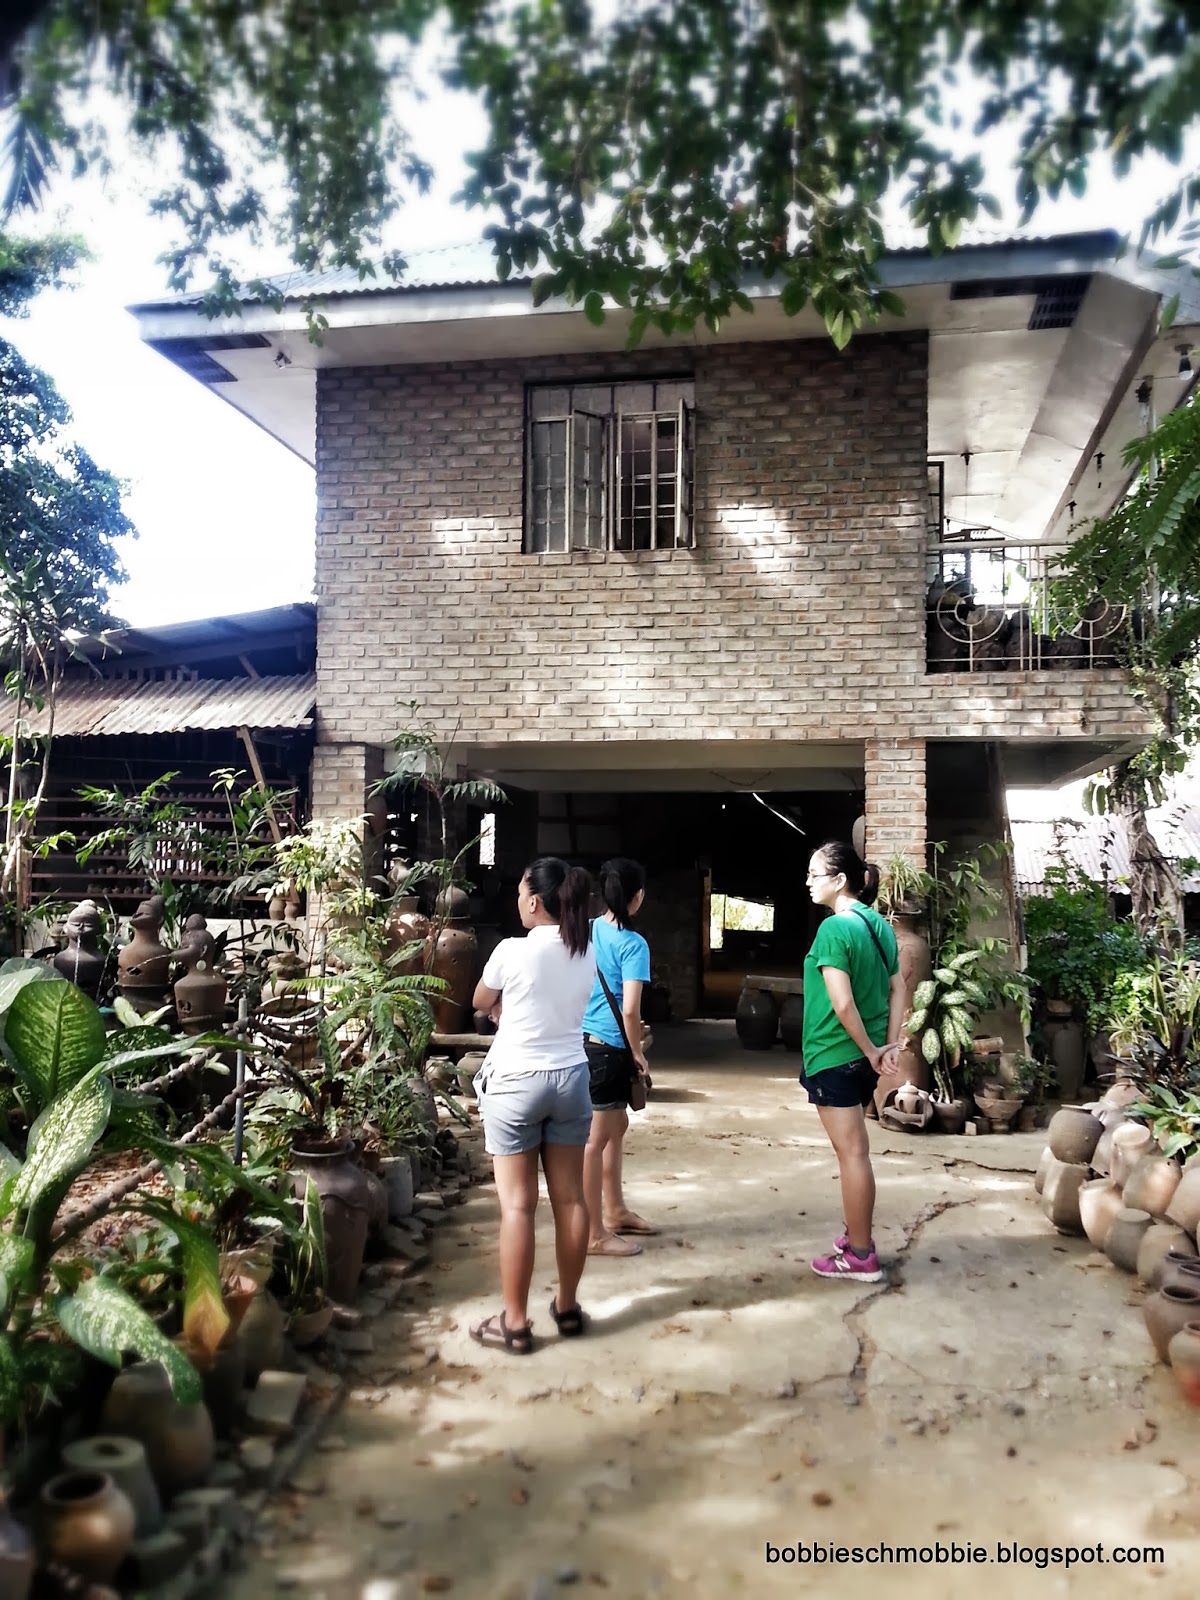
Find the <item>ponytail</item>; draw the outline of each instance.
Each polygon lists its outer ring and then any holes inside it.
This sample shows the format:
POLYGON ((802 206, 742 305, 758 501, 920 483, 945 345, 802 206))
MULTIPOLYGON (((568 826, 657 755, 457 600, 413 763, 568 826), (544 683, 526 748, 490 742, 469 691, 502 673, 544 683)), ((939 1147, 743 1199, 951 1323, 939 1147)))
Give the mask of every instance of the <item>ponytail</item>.
POLYGON ((835 875, 842 874, 847 878, 847 891, 865 905, 872 905, 878 895, 880 884, 880 873, 877 866, 863 861, 851 845, 841 841, 832 840, 822 844, 816 853, 820 855, 829 871, 835 875))
POLYGON ((524 875, 532 893, 537 895, 549 916, 558 922, 562 940, 571 955, 580 957, 587 951, 590 941, 590 904, 593 888, 591 877, 583 868, 570 865, 559 857, 548 856, 539 858, 528 867, 524 875))
POLYGON ((611 912, 618 926, 624 928, 628 926, 630 915, 629 906, 638 894, 645 889, 646 877, 644 868, 637 862, 628 858, 617 857, 605 862, 600 869, 599 880, 601 894, 609 912, 611 912))

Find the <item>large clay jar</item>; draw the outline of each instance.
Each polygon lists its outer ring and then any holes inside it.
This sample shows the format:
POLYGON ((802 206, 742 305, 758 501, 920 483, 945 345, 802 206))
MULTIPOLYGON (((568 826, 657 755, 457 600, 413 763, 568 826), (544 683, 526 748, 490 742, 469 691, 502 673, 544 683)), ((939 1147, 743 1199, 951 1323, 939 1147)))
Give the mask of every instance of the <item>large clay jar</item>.
POLYGON ((420 912, 418 898, 414 895, 404 895, 395 900, 387 920, 387 931, 390 953, 394 957, 404 948, 416 944, 421 946, 402 961, 393 963, 391 970, 398 974, 413 975, 424 971, 427 946, 432 929, 431 921, 420 912))
POLYGON ((131 1503, 135 1514, 135 1534, 140 1539, 157 1533, 162 1521, 161 1501, 141 1443, 137 1439, 115 1435, 98 1435, 73 1441, 62 1449, 62 1462, 65 1469, 78 1473, 107 1474, 131 1503))
POLYGON ((174 1397, 166 1372, 160 1363, 144 1362, 133 1365, 117 1376, 102 1412, 104 1431, 138 1439, 143 1444, 150 1469, 163 1500, 168 1500, 187 1489, 202 1485, 213 1463, 215 1445, 212 1421, 203 1403, 183 1404, 174 1397))
POLYGON ((1138 1160, 1151 1149, 1153 1142, 1152 1134, 1146 1125, 1133 1122, 1125 1122, 1113 1129, 1109 1173, 1111 1180, 1120 1187, 1123 1187, 1138 1160))
POLYGON ((1165 1363, 1168 1359, 1168 1349, 1173 1336, 1189 1323, 1200 1321, 1200 1284, 1194 1289, 1183 1287, 1168 1287, 1157 1291, 1146 1299, 1142 1309, 1147 1329, 1159 1360, 1165 1363))
POLYGON ((1122 1194, 1105 1179, 1101 1178, 1082 1185, 1079 1192, 1079 1206, 1082 1225, 1087 1238, 1097 1250, 1104 1250, 1114 1221, 1122 1208, 1122 1194))
POLYGON ((1147 1211, 1154 1217, 1164 1216, 1179 1185, 1182 1173, 1179 1164, 1155 1149, 1144 1154, 1133 1167, 1124 1185, 1125 1204, 1147 1211))
POLYGON ((1177 1385, 1184 1399, 1193 1406, 1200 1407, 1200 1320, 1186 1324, 1172 1336, 1168 1346, 1168 1359, 1177 1385))
POLYGON ((185 1033, 194 1034, 219 1030, 223 1024, 227 986, 224 978, 215 970, 216 944, 202 917, 194 916, 188 919, 180 948, 172 956, 186 967, 186 973, 174 984, 174 995, 179 1023, 185 1033))
MULTIPOLYGON (((933 1132, 943 1135, 955 1136, 963 1134, 969 1110, 968 1102, 964 1099, 959 1098, 949 1101, 933 1100, 931 1127, 933 1132)), ((1037 1192, 1041 1192, 1040 1182, 1037 1186, 1037 1192)))
POLYGON ((435 1030, 444 1033, 460 1032, 463 1028, 478 977, 478 942, 475 932, 466 922, 468 898, 462 890, 451 887, 438 896, 438 915, 445 920, 435 941, 431 969, 432 975, 445 981, 447 988, 433 1003, 435 1030))
POLYGON ((1121 1270, 1131 1273, 1136 1271, 1138 1252, 1143 1238, 1153 1221, 1148 1211, 1122 1206, 1116 1213, 1109 1230, 1104 1248, 1110 1262, 1121 1270))
POLYGON ((1048 1144, 1042 1152, 1034 1177, 1034 1188, 1036 1193, 1040 1195, 1043 1193, 1045 1182, 1051 1166, 1055 1159, 1048 1144))
POLYGON ((240 1327, 238 1341, 242 1351, 244 1383, 253 1386, 264 1371, 278 1368, 282 1362, 287 1318, 285 1312, 271 1293, 263 1289, 251 1303, 240 1327))
POLYGON ((778 1029, 779 1009, 774 996, 763 990, 743 987, 735 1013, 735 1026, 738 1038, 744 1048, 755 1050, 769 1050, 774 1043, 778 1029))
POLYGON ((1181 1251, 1171 1250, 1164 1260, 1158 1275, 1157 1289, 1174 1288, 1183 1288, 1187 1289, 1200 1287, 1200 1259, 1193 1255, 1188 1255, 1181 1251))
POLYGON ((165 998, 169 986, 171 954, 159 939, 165 914, 165 903, 162 896, 156 895, 141 903, 131 920, 132 938, 118 955, 118 989, 127 999, 147 1005, 165 998))
POLYGON ((92 1582, 104 1583, 114 1575, 133 1543, 136 1517, 133 1506, 106 1473, 69 1471, 50 1479, 41 1490, 38 1511, 38 1549, 44 1563, 56 1563, 92 1582))
POLYGON ((0 1597, 4 1600, 26 1600, 31 1587, 36 1563, 33 1539, 25 1526, 10 1514, 5 1503, 0 1498, 0 1597))
POLYGON ((801 1052, 803 1048, 804 999, 802 994, 787 994, 782 1001, 779 1014, 780 1036, 786 1049, 792 1052, 801 1052))
POLYGON ((326 1243, 328 1298, 346 1306, 353 1301, 361 1272, 370 1221, 371 1187, 367 1174, 353 1162, 353 1141, 326 1140, 292 1146, 293 1185, 298 1196, 303 1194, 305 1178, 310 1176, 320 1196, 326 1243))
POLYGON ((104 974, 105 960, 99 948, 99 936, 103 928, 101 915, 93 900, 87 899, 77 904, 65 921, 64 930, 67 941, 67 948, 54 957, 53 964, 57 971, 93 998, 98 992, 104 974))
MULTIPOLYGON (((897 942, 899 973, 905 983, 905 1014, 912 1009, 913 995, 919 984, 929 979, 932 972, 930 943, 915 912, 895 911, 890 919, 897 942)), ((906 1034, 899 1053, 898 1072, 900 1079, 926 1089, 932 1088, 932 1071, 916 1040, 906 1034)))
POLYGON ((1168 1219, 1180 1226, 1195 1240, 1200 1222, 1200 1163, 1193 1159, 1186 1167, 1166 1213, 1168 1219))
POLYGON ((1196 1257, 1196 1248, 1183 1230, 1169 1223, 1156 1223, 1144 1236, 1138 1253, 1137 1274, 1152 1290, 1161 1287, 1162 1274, 1172 1254, 1179 1259, 1187 1258, 1193 1261, 1200 1271, 1200 1261, 1196 1257))
POLYGON ((1051 1118, 1048 1128, 1048 1138, 1051 1151, 1057 1160, 1071 1164, 1088 1164, 1104 1131, 1103 1124, 1090 1111, 1078 1106, 1064 1106, 1051 1118))
POLYGON ((1067 1164, 1052 1158, 1042 1192, 1042 1206, 1046 1215, 1058 1231, 1065 1234, 1081 1234, 1083 1230, 1080 1214, 1079 1191, 1089 1175, 1089 1168, 1083 1164, 1067 1164))

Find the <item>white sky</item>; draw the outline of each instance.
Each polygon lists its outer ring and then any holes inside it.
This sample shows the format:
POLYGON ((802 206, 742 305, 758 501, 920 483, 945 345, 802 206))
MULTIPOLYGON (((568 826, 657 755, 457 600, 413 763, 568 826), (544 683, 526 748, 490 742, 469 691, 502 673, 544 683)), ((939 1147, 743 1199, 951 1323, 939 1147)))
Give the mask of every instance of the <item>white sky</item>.
MULTIPOLYGON (((311 469, 222 400, 141 343, 125 306, 165 294, 165 274, 154 258, 171 242, 171 229, 150 217, 139 182, 128 169, 107 181, 59 182, 43 215, 17 225, 30 232, 55 227, 82 234, 97 258, 78 275, 78 288, 40 297, 27 318, 3 326, 27 358, 50 372, 74 413, 73 434, 98 462, 127 482, 126 509, 141 534, 122 552, 130 579, 114 598, 117 612, 133 625, 159 624, 312 598, 314 478, 311 469)), ((440 91, 416 109, 414 122, 421 150, 437 164, 433 193, 402 213, 395 243, 415 249, 477 238, 481 219, 449 202, 463 177, 462 153, 477 136, 482 123, 477 109, 440 91)), ((1098 172, 1086 196, 1045 206, 1032 223, 1040 233, 1106 226, 1135 230, 1147 207, 1173 181, 1170 167, 1145 166, 1119 186, 1108 172, 1098 172)), ((993 189, 1007 205, 1012 189, 1004 137, 997 133, 985 149, 993 189)), ((1013 793, 1016 816, 1077 810, 1077 787, 1062 799, 1013 793)))

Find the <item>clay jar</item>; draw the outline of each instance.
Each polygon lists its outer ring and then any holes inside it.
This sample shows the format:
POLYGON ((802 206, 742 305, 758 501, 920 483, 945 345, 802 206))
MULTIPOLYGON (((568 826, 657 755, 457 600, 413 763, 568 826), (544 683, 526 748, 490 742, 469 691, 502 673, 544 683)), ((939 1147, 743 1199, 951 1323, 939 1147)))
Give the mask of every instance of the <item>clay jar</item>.
POLYGON ((1071 1106, 1060 1109, 1051 1119, 1048 1129, 1048 1138, 1051 1151, 1057 1160, 1070 1164, 1088 1164, 1104 1131, 1103 1124, 1092 1113, 1081 1107, 1071 1106))
POLYGON ((99 1435, 71 1442, 62 1450, 63 1467, 76 1473, 107 1474, 126 1497, 134 1509, 136 1537, 143 1538, 157 1533, 162 1521, 161 1502, 141 1443, 136 1439, 114 1435, 99 1435))
MULTIPOLYGON (((932 966, 929 939, 920 925, 919 914, 915 908, 892 913, 891 921, 897 944, 899 973, 905 984, 906 1012, 912 1009, 912 1000, 916 987, 931 976, 932 966)), ((898 1074, 902 1080, 911 1082, 922 1088, 932 1088, 932 1071, 915 1040, 905 1034, 899 1055, 898 1074)))
POLYGON ((89 899, 81 901, 68 916, 64 925, 67 948, 54 957, 53 964, 57 971, 90 996, 96 996, 103 977, 105 962, 98 943, 103 926, 101 915, 95 903, 89 899))
POLYGON ((1200 1321, 1200 1282, 1195 1288, 1169 1287, 1158 1290, 1145 1301, 1142 1309, 1147 1329, 1159 1360, 1165 1363, 1168 1359, 1168 1348, 1174 1335, 1188 1323, 1200 1321))
POLYGON ((1079 1192, 1079 1206, 1082 1225, 1089 1242, 1098 1250, 1104 1250, 1113 1223, 1122 1208, 1122 1198, 1120 1192, 1105 1179, 1101 1178, 1082 1185, 1079 1192))
POLYGON ((1151 1150, 1141 1157, 1133 1167, 1124 1185, 1124 1195, 1126 1205, 1147 1211, 1155 1218, 1165 1214, 1179 1185, 1182 1174, 1179 1164, 1156 1150, 1151 1150))
POLYGON ((223 1022, 227 987, 225 980, 215 970, 216 944, 202 917, 194 916, 188 919, 182 944, 172 957, 184 964, 187 973, 174 984, 174 995, 179 1023, 186 1033, 194 1034, 219 1029, 223 1022))
POLYGON ((171 955, 159 939, 166 909, 163 897, 156 895, 141 903, 131 920, 132 938, 118 955, 118 987, 123 994, 132 999, 151 999, 165 996, 169 983, 171 955))
POLYGON ((1034 1190, 1039 1195, 1043 1193, 1045 1182, 1051 1166, 1055 1159, 1047 1144, 1042 1153, 1034 1177, 1034 1190))
POLYGON ((144 1446, 149 1467, 164 1501, 185 1490, 203 1484, 214 1458, 214 1433, 210 1417, 203 1403, 182 1404, 174 1397, 166 1372, 160 1363, 138 1362, 117 1376, 101 1414, 105 1431, 138 1439, 144 1446))
POLYGON ((395 900, 387 920, 387 932, 390 950, 393 957, 404 947, 416 944, 422 946, 403 961, 393 964, 392 969, 397 974, 413 975, 424 971, 426 948, 432 929, 431 921, 419 911, 418 896, 404 895, 395 900))
POLYGON ((1200 1258, 1177 1250, 1171 1250, 1163 1261, 1158 1276, 1157 1288, 1200 1288, 1200 1258))
POLYGON ((1195 1239, 1200 1222, 1200 1162, 1193 1158, 1184 1169, 1181 1179, 1166 1212, 1167 1218, 1182 1228, 1195 1239))
POLYGON ((793 1052, 801 1052, 803 1048, 804 999, 802 994, 786 994, 780 1006, 780 1036, 786 1049, 793 1052))
POLYGON ((438 896, 437 913, 445 920, 435 942, 432 963, 432 975, 445 981, 448 987, 433 1003, 435 1030, 444 1033, 453 1033, 461 1030, 466 1017, 478 975, 478 942, 474 931, 466 922, 468 898, 462 890, 451 887, 438 896))
POLYGON ((311 1177, 320 1196, 326 1243, 328 1298, 346 1306, 353 1301, 362 1267, 370 1219, 371 1185, 366 1173, 352 1162, 353 1142, 348 1139, 314 1141, 294 1144, 292 1154, 293 1186, 297 1195, 303 1196, 306 1177, 311 1177))
POLYGON ((52 1478, 42 1487, 38 1511, 38 1548, 43 1561, 56 1563, 93 1582, 104 1583, 114 1575, 133 1543, 136 1515, 130 1502, 106 1473, 71 1471, 52 1478))
POLYGON ((1171 1339, 1168 1346, 1168 1358, 1176 1383, 1184 1399, 1193 1406, 1200 1407, 1200 1321, 1186 1323, 1171 1339))
POLYGON ((1162 1286, 1162 1276, 1170 1258, 1192 1260, 1200 1271, 1200 1260, 1196 1260, 1195 1247, 1183 1230, 1167 1223, 1156 1223, 1143 1237, 1138 1253, 1137 1274, 1152 1290, 1162 1286))
POLYGON ((1117 1211, 1110 1227, 1104 1248, 1108 1259, 1121 1270, 1131 1273, 1135 1272, 1139 1247, 1145 1234, 1151 1225, 1152 1219, 1147 1211, 1123 1206, 1117 1211))
POLYGON ((5 1503, 0 1498, 0 1595, 5 1600, 25 1600, 31 1588, 36 1562, 33 1540, 27 1528, 10 1514, 5 1503))
POLYGON ((279 1367, 283 1356, 286 1316, 275 1297, 263 1289, 252 1302, 243 1320, 238 1334, 243 1360, 244 1381, 248 1384, 255 1384, 263 1371, 279 1367))
POLYGON ((1083 1183, 1087 1181, 1089 1169, 1083 1164, 1068 1164, 1052 1158, 1042 1192, 1042 1204, 1045 1214, 1060 1233, 1079 1234, 1083 1232, 1080 1214, 1079 1193, 1083 1183))
POLYGON ((735 1026, 738 1038, 744 1048, 755 1050, 769 1050, 774 1043, 778 1029, 779 1011, 775 997, 763 990, 744 987, 738 1001, 735 1014, 735 1026))
POLYGON ((1109 1176, 1116 1185, 1123 1187, 1138 1160, 1152 1149, 1153 1139, 1149 1128, 1142 1124, 1124 1121, 1112 1130, 1112 1142, 1109 1169, 1109 1176))

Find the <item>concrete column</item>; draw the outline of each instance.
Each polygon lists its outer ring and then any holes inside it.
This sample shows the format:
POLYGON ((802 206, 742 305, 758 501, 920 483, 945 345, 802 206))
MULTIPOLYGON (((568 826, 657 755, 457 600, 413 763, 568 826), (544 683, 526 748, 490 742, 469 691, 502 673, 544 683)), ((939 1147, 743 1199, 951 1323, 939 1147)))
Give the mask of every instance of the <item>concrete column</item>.
POLYGON ((869 859, 882 868, 894 854, 903 854, 918 868, 926 867, 927 834, 926 742, 922 739, 879 738, 867 740, 865 746, 865 794, 866 848, 869 859))

